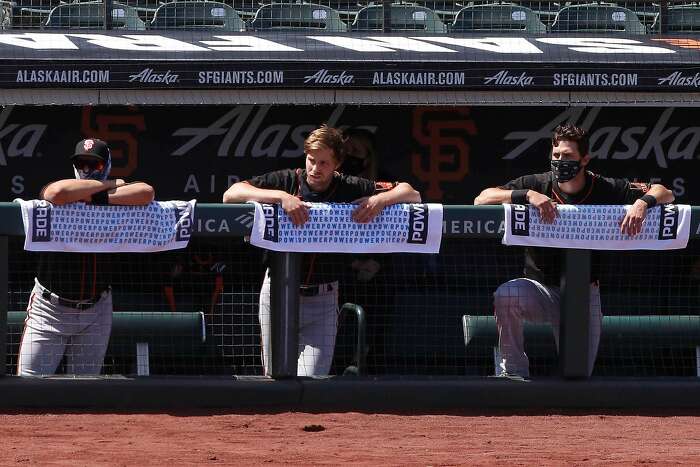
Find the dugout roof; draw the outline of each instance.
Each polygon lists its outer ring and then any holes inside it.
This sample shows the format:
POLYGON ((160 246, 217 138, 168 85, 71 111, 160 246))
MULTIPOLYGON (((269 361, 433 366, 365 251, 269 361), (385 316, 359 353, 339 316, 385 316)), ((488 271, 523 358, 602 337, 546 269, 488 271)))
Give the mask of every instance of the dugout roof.
POLYGON ((427 90, 588 91, 660 91, 695 92, 700 86, 700 36, 549 35, 544 36, 506 35, 464 35, 364 34, 252 33, 223 35, 210 32, 177 31, 139 34, 122 31, 0 33, 0 89, 217 89, 221 90, 288 89, 427 90))

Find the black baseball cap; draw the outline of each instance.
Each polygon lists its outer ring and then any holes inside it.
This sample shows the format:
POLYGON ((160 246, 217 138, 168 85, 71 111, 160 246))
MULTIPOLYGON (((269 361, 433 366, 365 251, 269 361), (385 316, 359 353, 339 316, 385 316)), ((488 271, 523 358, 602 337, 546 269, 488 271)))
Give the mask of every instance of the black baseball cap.
POLYGON ((74 153, 71 157, 71 159, 79 156, 86 156, 95 157, 107 162, 109 158, 109 147, 105 142, 99 139, 89 138, 80 141, 76 144, 74 153))

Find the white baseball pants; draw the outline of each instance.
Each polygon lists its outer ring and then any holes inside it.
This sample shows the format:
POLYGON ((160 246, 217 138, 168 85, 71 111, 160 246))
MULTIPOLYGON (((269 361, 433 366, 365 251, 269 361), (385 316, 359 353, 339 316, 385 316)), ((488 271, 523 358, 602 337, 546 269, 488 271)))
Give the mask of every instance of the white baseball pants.
MULTIPOLYGON (((560 288, 548 287, 534 280, 523 278, 517 278, 500 285, 494 294, 494 310, 499 339, 500 362, 498 362, 495 371, 496 375, 508 374, 529 377, 529 361, 524 348, 523 324, 525 321, 535 323, 551 323, 557 349, 559 348, 560 302, 560 288)), ((592 373, 602 329, 602 317, 599 286, 591 283, 590 292, 590 347, 592 351, 589 356, 588 375, 592 373)))
POLYGON ((101 371, 110 336, 112 324, 112 292, 104 292, 98 302, 89 308, 81 309, 69 307, 56 303, 55 295, 49 299, 44 298, 45 288, 35 279, 35 286, 30 296, 24 328, 19 351, 18 376, 30 376, 53 375, 65 354, 68 374, 83 375, 98 375, 101 371))
MULTIPOLYGON (((319 293, 314 296, 299 296, 299 319, 297 376, 329 375, 334 352, 338 322, 338 281, 318 285, 319 293)), ((268 271, 265 275, 259 298, 259 317, 261 328, 263 358, 263 365, 266 376, 271 374, 271 363, 270 359, 271 337, 270 277, 268 271)))

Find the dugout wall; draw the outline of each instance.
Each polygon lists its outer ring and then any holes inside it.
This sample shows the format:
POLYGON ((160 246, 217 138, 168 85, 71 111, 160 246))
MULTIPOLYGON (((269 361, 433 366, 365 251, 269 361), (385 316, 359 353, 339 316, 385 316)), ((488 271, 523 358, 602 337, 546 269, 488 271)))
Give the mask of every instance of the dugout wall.
MULTIPOLYGON (((368 129, 376 135, 379 176, 408 180, 431 201, 466 205, 482 188, 546 166, 547 137, 556 124, 567 121, 591 128, 594 134, 594 169, 609 175, 643 179, 658 177, 675 192, 678 201, 697 205, 696 175, 698 128, 688 122, 696 121, 696 84, 697 42, 694 37, 520 36, 471 35, 442 37, 400 34, 383 35, 229 34, 165 32, 132 35, 114 31, 91 31, 87 33, 0 33, 2 107, 0 148, 5 201, 18 196, 29 198, 60 170, 74 141, 91 134, 115 144, 115 175, 147 180, 156 186, 160 199, 179 198, 216 202, 229 183, 269 169, 298 166, 303 132, 322 122, 368 129)), ((380 373, 464 374, 463 361, 449 361, 432 372, 417 368, 435 361, 434 342, 447 336, 441 326, 425 334, 400 333, 427 324, 420 320, 413 324, 410 305, 407 322, 381 323, 394 331, 394 361, 380 364, 380 373), (424 363, 404 351, 416 342, 427 350, 424 363)), ((425 287, 443 279, 445 294, 453 294, 463 270, 455 266, 485 247, 478 243, 470 247, 452 246, 452 259, 436 261, 451 272, 430 276, 437 266, 412 260, 392 262, 395 269, 409 267, 409 280, 425 287)), ((668 281, 684 280, 674 303, 667 296, 646 308, 667 313, 697 313, 693 263, 695 251, 666 263, 668 281)), ((470 217, 447 222, 447 235, 498 235, 493 220, 470 217)), ((224 237, 249 221, 239 213, 223 225, 221 217, 200 218, 197 227, 204 236, 224 237)), ((516 265, 512 256, 480 256, 480 266, 487 267, 498 257, 497 271, 478 284, 484 290, 516 265)), ((482 314, 488 306, 488 294, 475 295, 469 287, 455 293, 482 314)), ((226 338, 254 339, 252 312, 239 335, 232 331, 226 338)), ((631 283, 616 292, 620 303, 628 303, 639 286, 631 283)), ((252 308, 255 286, 231 293, 252 308)), ((237 356, 246 368, 255 357, 253 342, 237 356)), ((654 263, 648 257, 623 265, 629 269, 654 263)), ((436 295, 408 295, 409 300, 423 299, 427 306, 436 295)), ((256 264, 252 256, 244 256, 234 267, 256 264)), ((453 331, 443 355, 457 348, 453 331)), ((8 295, 21 310, 20 290, 8 295)), ((673 365, 678 357, 671 353, 660 365, 673 365)), ((454 315, 456 304, 438 303, 454 315)), ((390 288, 398 297, 407 290, 390 288)))

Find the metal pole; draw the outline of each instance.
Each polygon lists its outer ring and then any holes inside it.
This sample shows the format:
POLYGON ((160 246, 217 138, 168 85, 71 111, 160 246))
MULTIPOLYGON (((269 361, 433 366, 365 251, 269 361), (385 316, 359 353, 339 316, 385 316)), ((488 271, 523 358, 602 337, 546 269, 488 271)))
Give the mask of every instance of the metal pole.
POLYGON ((113 20, 112 16, 113 4, 113 0, 104 0, 104 29, 109 30, 113 30, 113 20))
POLYGON ((382 0, 383 10, 383 33, 389 33, 393 31, 391 26, 392 22, 392 11, 391 7, 392 3, 392 0, 382 0))
POLYGON ((9 267, 8 236, 0 236, 0 377, 5 376, 7 365, 6 356, 7 336, 7 330, 8 298, 8 271, 9 267))
POLYGON ((588 378, 588 364, 589 356, 595 349, 590 349, 590 314, 589 310, 591 257, 589 250, 566 249, 564 254, 561 283, 561 310, 559 351, 561 370, 563 378, 580 379, 588 378))
POLYGON ((286 378, 296 376, 299 351, 298 346, 298 327, 299 305, 300 272, 302 255, 297 253, 276 253, 270 252, 271 258, 270 267, 271 295, 270 299, 271 309, 271 374, 272 378, 286 378))
POLYGON ((659 32, 662 34, 668 34, 668 13, 669 15, 668 6, 669 8, 668 0, 660 0, 660 6, 659 19, 660 25, 659 32))

